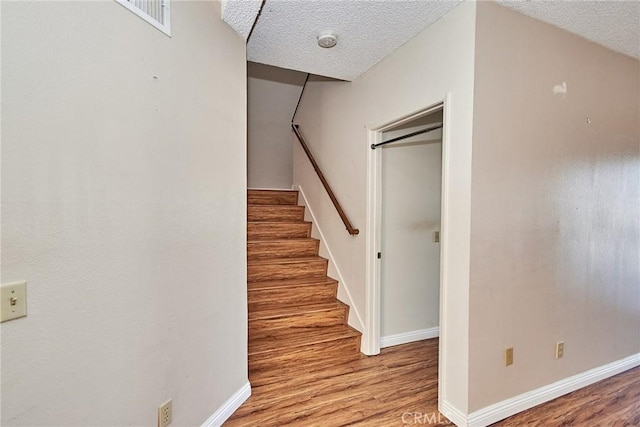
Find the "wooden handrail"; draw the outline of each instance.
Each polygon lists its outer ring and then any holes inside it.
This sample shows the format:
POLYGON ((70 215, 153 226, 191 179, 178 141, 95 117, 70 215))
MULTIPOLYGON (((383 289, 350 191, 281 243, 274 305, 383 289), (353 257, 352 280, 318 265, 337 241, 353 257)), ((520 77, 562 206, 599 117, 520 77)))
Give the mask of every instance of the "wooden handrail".
POLYGON ((302 136, 299 130, 299 126, 293 123, 291 126, 308 158, 334 205, 348 232, 352 235, 359 235, 359 230, 353 227, 329 185, 302 136))

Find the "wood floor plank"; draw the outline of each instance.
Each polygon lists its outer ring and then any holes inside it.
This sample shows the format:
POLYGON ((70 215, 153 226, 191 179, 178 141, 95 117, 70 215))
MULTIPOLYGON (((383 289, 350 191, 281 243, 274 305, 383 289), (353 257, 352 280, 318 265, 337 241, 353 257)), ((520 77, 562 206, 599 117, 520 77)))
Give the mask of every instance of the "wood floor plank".
POLYGON ((587 426, 591 427, 608 426, 640 426, 640 366, 566 395, 513 416, 494 424, 495 427, 507 427, 523 425, 558 426, 587 426))
POLYGON ((361 356, 356 360, 339 363, 311 364, 303 370, 287 369, 280 371, 282 375, 279 382, 254 387, 252 396, 225 425, 232 426, 258 425, 263 426, 298 425, 339 426, 357 423, 362 425, 402 425, 403 401, 422 412, 436 410, 437 403, 434 392, 438 385, 424 389, 420 387, 420 382, 405 393, 399 393, 398 386, 403 384, 397 377, 404 377, 406 386, 410 381, 410 377, 417 375, 430 375, 419 372, 430 371, 432 377, 437 379, 437 344, 431 340, 391 349, 384 349, 380 356, 371 357, 361 356), (386 424, 378 423, 383 419, 390 422, 386 424), (394 406, 391 410, 388 406, 389 402, 394 406))
MULTIPOLYGON (((280 371, 276 382, 272 374, 271 382, 253 385, 253 394, 224 425, 229 426, 320 426, 324 427, 349 426, 367 427, 421 425, 447 425, 445 417, 437 412, 437 374, 438 340, 432 339, 383 349, 380 355, 371 357, 362 356, 356 360, 335 361, 335 363, 311 362, 303 368, 296 368, 295 358, 280 371), (425 421, 436 420, 436 424, 425 421)), ((568 426, 583 427, 619 427, 640 426, 640 371, 639 367, 554 400, 494 424, 494 427, 530 426, 553 427, 568 426)))

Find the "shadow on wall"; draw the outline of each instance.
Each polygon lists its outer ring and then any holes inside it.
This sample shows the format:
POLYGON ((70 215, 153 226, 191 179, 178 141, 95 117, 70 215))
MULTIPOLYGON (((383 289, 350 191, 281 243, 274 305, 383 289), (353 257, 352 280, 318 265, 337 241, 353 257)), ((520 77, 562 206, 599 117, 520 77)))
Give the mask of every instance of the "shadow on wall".
POLYGON ((248 184, 249 188, 291 189, 293 182, 293 158, 292 149, 293 137, 290 127, 291 118, 294 112, 306 78, 306 73, 249 62, 247 68, 247 106, 248 110, 247 125, 247 164, 248 184))

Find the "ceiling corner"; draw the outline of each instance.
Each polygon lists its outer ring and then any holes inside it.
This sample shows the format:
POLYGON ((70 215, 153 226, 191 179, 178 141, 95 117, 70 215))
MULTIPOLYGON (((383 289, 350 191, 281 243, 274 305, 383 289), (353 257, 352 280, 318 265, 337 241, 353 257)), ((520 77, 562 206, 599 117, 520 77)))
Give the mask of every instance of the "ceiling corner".
POLYGON ((246 41, 249 35, 260 10, 262 2, 261 0, 221 0, 221 19, 228 24, 246 41))

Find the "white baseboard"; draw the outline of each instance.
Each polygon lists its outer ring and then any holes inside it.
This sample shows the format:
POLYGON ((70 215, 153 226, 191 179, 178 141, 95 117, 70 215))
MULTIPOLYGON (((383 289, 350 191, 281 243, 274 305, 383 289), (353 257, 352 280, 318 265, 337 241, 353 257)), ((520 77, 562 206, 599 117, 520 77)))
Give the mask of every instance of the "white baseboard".
POLYGON ((515 414, 579 389, 631 369, 640 365, 640 352, 625 358, 587 371, 539 388, 484 408, 469 414, 466 425, 455 423, 461 427, 467 426, 472 427, 484 427, 515 414))
POLYGON ((380 347, 383 348, 403 344, 421 340, 429 339, 434 338, 439 336, 439 328, 438 326, 426 329, 417 330, 399 334, 383 337, 381 337, 380 342, 380 347))
POLYGON ((210 417, 202 424, 202 427, 220 427, 251 395, 251 386, 249 382, 247 382, 233 395, 210 417))
POLYGON ((354 303, 348 288, 348 285, 344 279, 324 236, 314 213, 303 190, 302 186, 298 185, 294 185, 294 189, 298 190, 300 195, 302 196, 303 202, 313 222, 313 226, 318 232, 322 247, 326 249, 329 260, 330 266, 334 268, 337 276, 335 279, 337 279, 339 283, 339 292, 344 291, 347 301, 342 301, 351 307, 350 308, 349 312, 355 314, 355 320, 350 316, 349 325, 360 332, 363 332, 364 328, 364 323, 358 310, 354 303))
POLYGON ((458 427, 468 427, 468 423, 466 414, 464 414, 451 404, 447 401, 440 401, 439 410, 447 419, 453 423, 458 427))

